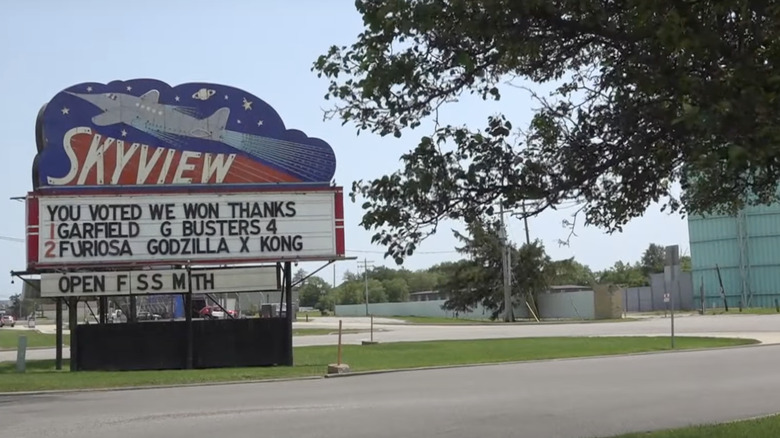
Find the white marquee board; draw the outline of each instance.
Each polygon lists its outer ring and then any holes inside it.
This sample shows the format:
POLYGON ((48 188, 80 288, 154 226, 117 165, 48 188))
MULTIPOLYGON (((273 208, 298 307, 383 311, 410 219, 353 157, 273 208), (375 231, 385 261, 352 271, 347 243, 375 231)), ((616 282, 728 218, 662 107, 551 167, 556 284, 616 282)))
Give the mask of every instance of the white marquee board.
POLYGON ((139 265, 159 263, 184 264, 191 262, 203 264, 217 264, 267 261, 333 259, 343 255, 343 217, 336 218, 344 210, 335 204, 342 199, 331 191, 306 192, 203 193, 193 194, 136 194, 61 196, 41 196, 37 198, 37 223, 27 227, 37 231, 33 263, 39 267, 83 265, 139 265))
MULTIPOLYGON (((189 293, 189 283, 186 269, 173 269, 169 270, 149 270, 127 271, 49 273, 41 274, 41 298, 96 296, 142 295, 157 294, 176 294, 189 293)), ((242 268, 210 269, 191 269, 192 293, 260 292, 280 290, 279 278, 276 267, 246 267, 242 268)))

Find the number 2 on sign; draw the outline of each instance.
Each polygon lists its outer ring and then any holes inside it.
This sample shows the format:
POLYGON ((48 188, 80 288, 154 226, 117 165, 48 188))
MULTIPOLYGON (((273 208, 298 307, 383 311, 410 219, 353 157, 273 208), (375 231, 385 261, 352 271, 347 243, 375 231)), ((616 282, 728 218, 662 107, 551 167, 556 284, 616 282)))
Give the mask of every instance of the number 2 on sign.
POLYGON ((44 245, 46 249, 45 253, 45 257, 51 258, 55 257, 54 251, 55 249, 55 242, 53 241, 46 241, 44 245))

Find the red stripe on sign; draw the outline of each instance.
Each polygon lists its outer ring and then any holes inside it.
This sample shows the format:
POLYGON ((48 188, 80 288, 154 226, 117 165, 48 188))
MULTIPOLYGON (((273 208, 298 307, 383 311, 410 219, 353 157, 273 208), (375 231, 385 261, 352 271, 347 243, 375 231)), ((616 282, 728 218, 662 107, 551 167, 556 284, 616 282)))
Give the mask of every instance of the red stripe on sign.
POLYGON ((335 219, 339 220, 343 220, 344 218, 343 194, 343 191, 339 188, 334 192, 335 198, 335 219))
POLYGON ((28 196, 26 202, 26 223, 27 227, 26 231, 27 257, 27 263, 28 269, 35 266, 38 260, 39 228, 39 205, 38 198, 33 196, 28 196))
POLYGON ((345 256, 345 235, 343 226, 335 228, 336 246, 336 256, 345 256))
POLYGON ((339 256, 345 256, 345 244, 344 221, 343 191, 339 188, 334 194, 335 197, 334 202, 335 229, 336 247, 336 254, 339 256))

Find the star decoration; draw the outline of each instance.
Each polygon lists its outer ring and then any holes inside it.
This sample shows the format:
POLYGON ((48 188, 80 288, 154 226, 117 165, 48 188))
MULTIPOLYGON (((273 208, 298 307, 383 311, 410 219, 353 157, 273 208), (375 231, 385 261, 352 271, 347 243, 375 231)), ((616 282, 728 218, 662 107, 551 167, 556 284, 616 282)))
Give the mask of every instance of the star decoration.
POLYGON ((240 119, 237 119, 237 123, 240 124, 242 123, 240 119))
POLYGON ((70 110, 68 109, 70 108, 64 107, 61 111, 63 115, 68 115, 70 110))
POLYGON ((249 101, 245 98, 243 98, 243 108, 246 110, 251 110, 252 108, 252 101, 249 101))
POLYGON ((228 100, 229 98, 228 94, 227 96, 226 94, 224 97, 225 100, 228 100))
POLYGON ((88 86, 87 89, 88 92, 91 92, 92 91, 92 87, 90 86, 88 86))
POLYGON ((123 137, 127 136, 127 131, 123 129, 122 131, 121 129, 121 134, 123 137))
POLYGON ((132 90, 132 86, 128 86, 127 89, 127 91, 131 91, 132 90))
POLYGON ((180 101, 180 97, 179 96, 175 96, 175 101, 178 101, 176 102, 180 101))
POLYGON ((257 123, 258 126, 263 126, 263 120, 259 120, 257 123))

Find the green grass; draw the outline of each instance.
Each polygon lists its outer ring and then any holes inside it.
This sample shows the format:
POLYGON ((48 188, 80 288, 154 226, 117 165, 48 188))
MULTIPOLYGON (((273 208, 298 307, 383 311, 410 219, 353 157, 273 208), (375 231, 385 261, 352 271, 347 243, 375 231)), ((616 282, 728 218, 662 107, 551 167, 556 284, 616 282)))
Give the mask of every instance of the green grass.
POLYGON ((774 307, 747 308, 743 308, 741 312, 738 307, 729 307, 729 311, 726 313, 725 308, 709 308, 705 309, 705 315, 712 315, 735 314, 752 314, 756 315, 773 314, 779 314, 774 307))
MULTIPOLYGON (((668 337, 597 337, 591 338, 561 337, 557 338, 535 338, 389 343, 366 346, 356 345, 343 345, 343 362, 348 364, 353 371, 364 371, 413 368, 428 366, 457 365, 619 354, 669 350, 668 337)), ((102 388, 191 383, 237 381, 292 377, 320 376, 326 373, 328 364, 336 362, 337 347, 333 346, 295 347, 295 366, 193 370, 140 371, 112 372, 82 372, 54 371, 54 361, 30 361, 24 374, 15 373, 15 363, 0 363, 0 392, 25 391, 53 389, 102 388)), ((677 337, 677 349, 706 348, 751 344, 757 341, 742 339, 677 337)))
MULTIPOLYGON (((45 334, 32 330, 8 330, 0 329, 0 350, 5 350, 9 349, 16 350, 18 343, 18 338, 21 336, 27 336, 27 348, 48 347, 54 347, 56 344, 56 338, 54 334, 45 334)), ((65 345, 69 344, 69 335, 63 335, 63 341, 65 345)))
POLYGON ((401 320, 408 323, 421 324, 469 324, 467 323, 475 324, 496 323, 488 319, 470 319, 460 318, 438 317, 401 316, 393 316, 388 318, 401 320))
MULTIPOLYGON (((293 335, 297 336, 320 335, 338 335, 338 329, 322 328, 303 328, 301 329, 293 329, 293 335)), ((366 332, 369 330, 343 329, 342 329, 342 334, 352 334, 366 332)))
POLYGON ((298 322, 305 322, 307 316, 310 318, 317 317, 321 317, 323 316, 320 311, 311 311, 309 312, 297 312, 296 317, 298 322))
MULTIPOLYGON (((505 323, 501 319, 493 321, 486 319, 472 319, 460 318, 438 317, 397 316, 390 317, 390 318, 404 321, 411 324, 418 324, 423 325, 428 324, 432 325, 449 324, 501 324, 505 323)), ((638 320, 635 318, 620 318, 616 319, 590 320, 568 319, 542 320, 539 323, 532 319, 518 319, 515 323, 530 324, 560 324, 583 323, 627 322, 638 320)))
POLYGON ((780 436, 780 415, 770 416, 771 417, 722 424, 697 426, 663 431, 640 433, 624 434, 613 438, 734 438, 738 437, 761 438, 775 438, 780 436))

